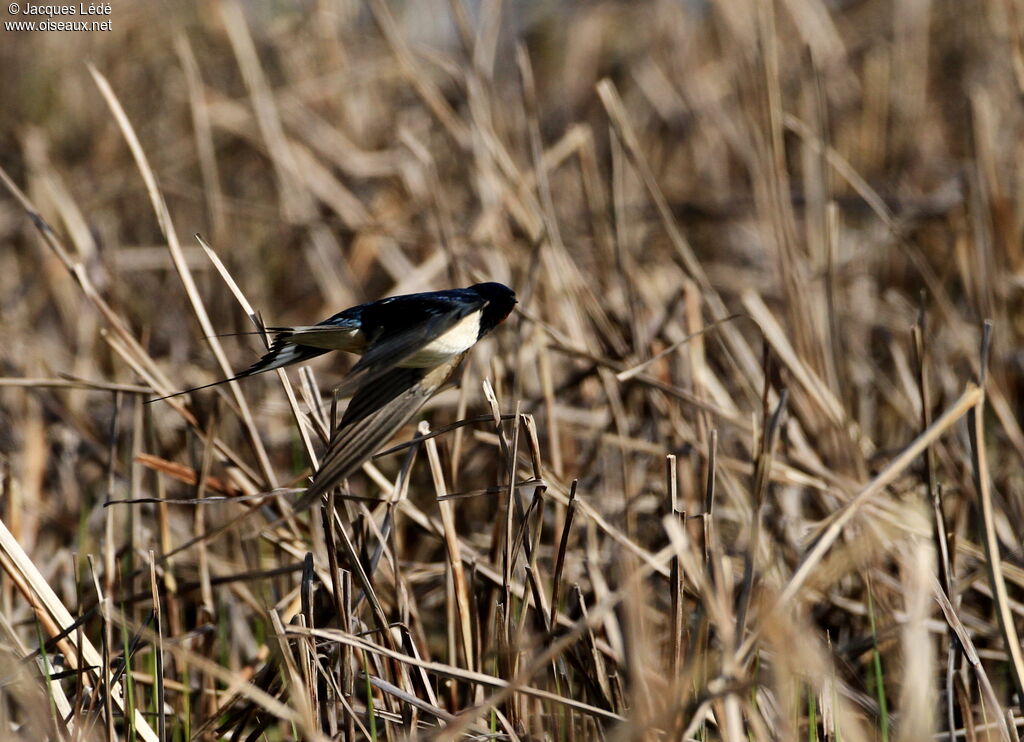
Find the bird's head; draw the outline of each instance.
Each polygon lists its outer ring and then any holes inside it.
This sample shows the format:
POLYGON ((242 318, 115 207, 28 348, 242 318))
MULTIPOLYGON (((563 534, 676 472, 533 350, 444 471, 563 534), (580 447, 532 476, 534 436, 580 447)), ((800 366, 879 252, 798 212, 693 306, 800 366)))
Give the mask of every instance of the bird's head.
POLYGON ((492 282, 474 284, 469 288, 486 301, 483 311, 480 324, 480 337, 492 330, 510 314, 517 302, 514 291, 501 283, 492 282))

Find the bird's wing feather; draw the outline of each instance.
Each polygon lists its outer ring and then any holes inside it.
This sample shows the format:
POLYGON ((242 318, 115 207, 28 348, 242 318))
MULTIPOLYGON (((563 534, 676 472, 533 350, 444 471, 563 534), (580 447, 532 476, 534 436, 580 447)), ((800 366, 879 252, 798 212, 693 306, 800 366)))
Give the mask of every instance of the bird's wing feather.
POLYGON ((366 305, 359 305, 342 311, 314 325, 267 328, 275 333, 275 340, 279 340, 332 350, 359 351, 362 347, 353 347, 359 344, 357 338, 362 327, 362 311, 366 305))
POLYGON ((361 348, 361 343, 357 336, 358 326, 340 326, 312 325, 310 326, 299 326, 291 328, 282 328, 276 336, 275 341, 290 345, 299 345, 328 350, 340 350, 352 352, 358 352, 361 348))
POLYGON ((370 380, 356 392, 329 444, 322 463, 306 493, 294 504, 295 510, 301 510, 352 474, 407 422, 415 413, 449 378, 462 359, 460 355, 432 369, 396 367, 370 380))

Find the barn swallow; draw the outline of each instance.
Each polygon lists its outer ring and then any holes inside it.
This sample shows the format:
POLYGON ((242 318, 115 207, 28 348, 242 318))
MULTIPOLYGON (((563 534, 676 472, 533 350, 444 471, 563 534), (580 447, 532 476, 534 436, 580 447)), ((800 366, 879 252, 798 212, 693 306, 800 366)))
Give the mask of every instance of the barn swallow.
POLYGON ((267 353, 247 369, 231 378, 180 392, 182 394, 305 361, 336 349, 362 355, 341 384, 338 394, 352 397, 342 419, 331 438, 313 482, 295 505, 296 511, 304 508, 356 471, 371 455, 409 420, 422 405, 448 381, 471 347, 509 316, 516 303, 515 293, 502 283, 488 282, 464 288, 391 297, 346 309, 315 325, 269 328, 275 337, 267 353))

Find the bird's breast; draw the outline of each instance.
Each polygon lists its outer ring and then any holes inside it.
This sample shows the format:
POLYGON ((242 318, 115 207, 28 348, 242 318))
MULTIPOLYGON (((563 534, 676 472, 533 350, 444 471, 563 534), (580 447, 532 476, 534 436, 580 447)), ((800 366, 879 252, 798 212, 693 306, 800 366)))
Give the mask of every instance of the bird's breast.
POLYGON ((474 345, 479 337, 481 312, 475 311, 460 320, 456 324, 424 346, 419 350, 402 361, 399 365, 406 368, 427 367, 438 365, 466 351, 474 345))

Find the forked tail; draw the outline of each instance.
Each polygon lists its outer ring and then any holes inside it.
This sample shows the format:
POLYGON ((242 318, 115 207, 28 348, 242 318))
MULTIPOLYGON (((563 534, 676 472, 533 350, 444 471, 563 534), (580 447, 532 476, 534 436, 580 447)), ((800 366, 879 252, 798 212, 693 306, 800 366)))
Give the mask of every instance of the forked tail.
POLYGON ((168 395, 148 400, 146 404, 187 394, 196 391, 224 384, 314 358, 326 352, 328 350, 295 344, 289 341, 292 337, 292 332, 285 330, 278 333, 268 351, 250 367, 231 377, 184 390, 168 395))

